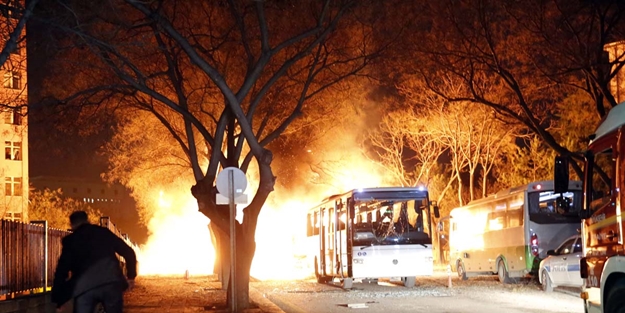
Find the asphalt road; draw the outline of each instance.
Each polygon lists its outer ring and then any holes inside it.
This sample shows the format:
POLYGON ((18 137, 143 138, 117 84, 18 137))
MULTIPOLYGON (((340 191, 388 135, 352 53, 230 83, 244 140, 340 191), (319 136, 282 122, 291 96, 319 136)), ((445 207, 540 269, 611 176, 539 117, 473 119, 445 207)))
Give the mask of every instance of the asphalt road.
POLYGON ((421 312, 436 313, 544 313, 551 312, 572 313, 583 312, 583 304, 577 292, 562 290, 551 293, 544 293, 536 282, 526 281, 511 285, 502 285, 493 277, 483 277, 471 278, 467 281, 460 281, 454 276, 451 289, 447 287, 448 280, 445 276, 438 275, 434 277, 418 279, 415 287, 407 288, 398 283, 383 281, 376 284, 354 283, 353 290, 344 290, 336 286, 317 284, 314 280, 288 281, 261 281, 252 284, 257 290, 287 313, 359 312, 421 312), (363 308, 353 308, 348 305, 366 306, 363 308))

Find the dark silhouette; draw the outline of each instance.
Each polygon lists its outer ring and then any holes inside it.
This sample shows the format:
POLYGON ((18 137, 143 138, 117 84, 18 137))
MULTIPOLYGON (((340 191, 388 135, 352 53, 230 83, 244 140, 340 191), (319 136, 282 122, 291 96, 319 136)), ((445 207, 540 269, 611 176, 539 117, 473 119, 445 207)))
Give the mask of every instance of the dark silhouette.
POLYGON ((95 225, 89 224, 86 212, 78 211, 69 215, 73 233, 63 238, 62 242, 63 246, 55 274, 52 291, 52 302, 57 303, 57 308, 61 308, 69 299, 74 298, 74 313, 93 313, 98 303, 101 303, 107 313, 122 313, 123 307, 123 292, 134 284, 134 279, 136 275, 136 256, 134 250, 121 239, 106 228, 95 225), (123 257, 126 261, 127 281, 124 276, 116 253, 123 257))

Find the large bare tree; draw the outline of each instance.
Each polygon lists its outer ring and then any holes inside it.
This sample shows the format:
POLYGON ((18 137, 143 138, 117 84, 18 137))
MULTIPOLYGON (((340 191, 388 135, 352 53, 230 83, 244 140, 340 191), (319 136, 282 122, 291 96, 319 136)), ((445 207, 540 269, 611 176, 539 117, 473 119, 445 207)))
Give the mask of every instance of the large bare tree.
POLYGON ((273 153, 268 148, 308 106, 317 104, 320 95, 340 85, 345 80, 361 73, 387 44, 375 39, 377 16, 376 9, 387 4, 372 3, 368 8, 365 1, 217 1, 213 2, 125 0, 113 2, 82 2, 73 6, 61 5, 68 10, 62 22, 53 25, 70 36, 66 43, 73 47, 71 57, 61 64, 71 64, 74 71, 68 82, 73 88, 57 91, 56 97, 88 104, 100 105, 104 103, 122 113, 146 112, 167 131, 180 150, 195 182, 191 192, 196 197, 200 211, 209 218, 216 229, 223 234, 229 233, 229 211, 216 203, 215 179, 220 168, 234 166, 246 171, 253 166, 258 171, 258 184, 249 204, 245 209, 242 223, 236 225, 238 258, 236 263, 237 281, 236 300, 229 294, 229 301, 236 301, 239 311, 249 307, 249 272, 255 249, 254 237, 259 214, 275 183, 272 167, 273 153))

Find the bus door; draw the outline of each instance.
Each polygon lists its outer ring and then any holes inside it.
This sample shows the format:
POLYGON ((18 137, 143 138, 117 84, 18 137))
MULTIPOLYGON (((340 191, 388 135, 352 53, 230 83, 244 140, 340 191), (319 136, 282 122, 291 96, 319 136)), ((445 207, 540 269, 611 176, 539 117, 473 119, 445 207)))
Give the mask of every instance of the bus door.
POLYGON ((326 209, 326 215, 324 219, 324 223, 326 223, 325 249, 325 255, 324 253, 325 263, 324 272, 328 275, 332 275, 336 272, 332 269, 334 269, 335 261, 334 263, 335 255, 335 224, 334 222, 336 218, 335 215, 335 211, 333 207, 329 207, 331 208, 326 209))
POLYGON ((327 214, 326 209, 322 207, 319 211, 319 246, 320 248, 318 256, 319 262, 319 269, 320 275, 325 276, 327 275, 326 268, 326 256, 325 258, 326 251, 326 247, 327 225, 326 218, 327 214))
POLYGON ((342 255, 344 246, 342 240, 344 236, 342 236, 341 228, 342 222, 341 220, 343 212, 342 211, 342 200, 338 199, 335 203, 335 212, 336 212, 334 221, 335 225, 335 242, 334 240, 335 248, 334 258, 335 264, 335 274, 339 275, 342 274, 341 268, 342 264, 342 255))
POLYGON ((338 199, 336 207, 337 214, 336 223, 336 233, 337 237, 336 242, 336 268, 337 274, 343 277, 352 277, 347 273, 349 272, 348 268, 350 263, 349 258, 351 257, 350 246, 348 244, 349 238, 349 229, 351 229, 350 216, 347 205, 351 200, 344 201, 343 199, 338 199))

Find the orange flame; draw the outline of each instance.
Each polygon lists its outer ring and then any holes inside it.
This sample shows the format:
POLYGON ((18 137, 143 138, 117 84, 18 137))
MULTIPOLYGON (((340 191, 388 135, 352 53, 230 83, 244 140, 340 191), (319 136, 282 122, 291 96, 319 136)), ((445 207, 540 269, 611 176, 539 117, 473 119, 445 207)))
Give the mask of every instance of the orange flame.
POLYGON ((214 250, 210 238, 208 227, 209 220, 197 210, 197 201, 189 194, 176 197, 168 197, 161 191, 159 195, 156 208, 153 216, 149 222, 148 227, 150 234, 148 241, 142 248, 138 257, 140 264, 139 272, 143 275, 155 275, 160 274, 165 275, 178 274, 183 275, 187 271, 192 275, 203 275, 212 273, 214 260, 214 250))

